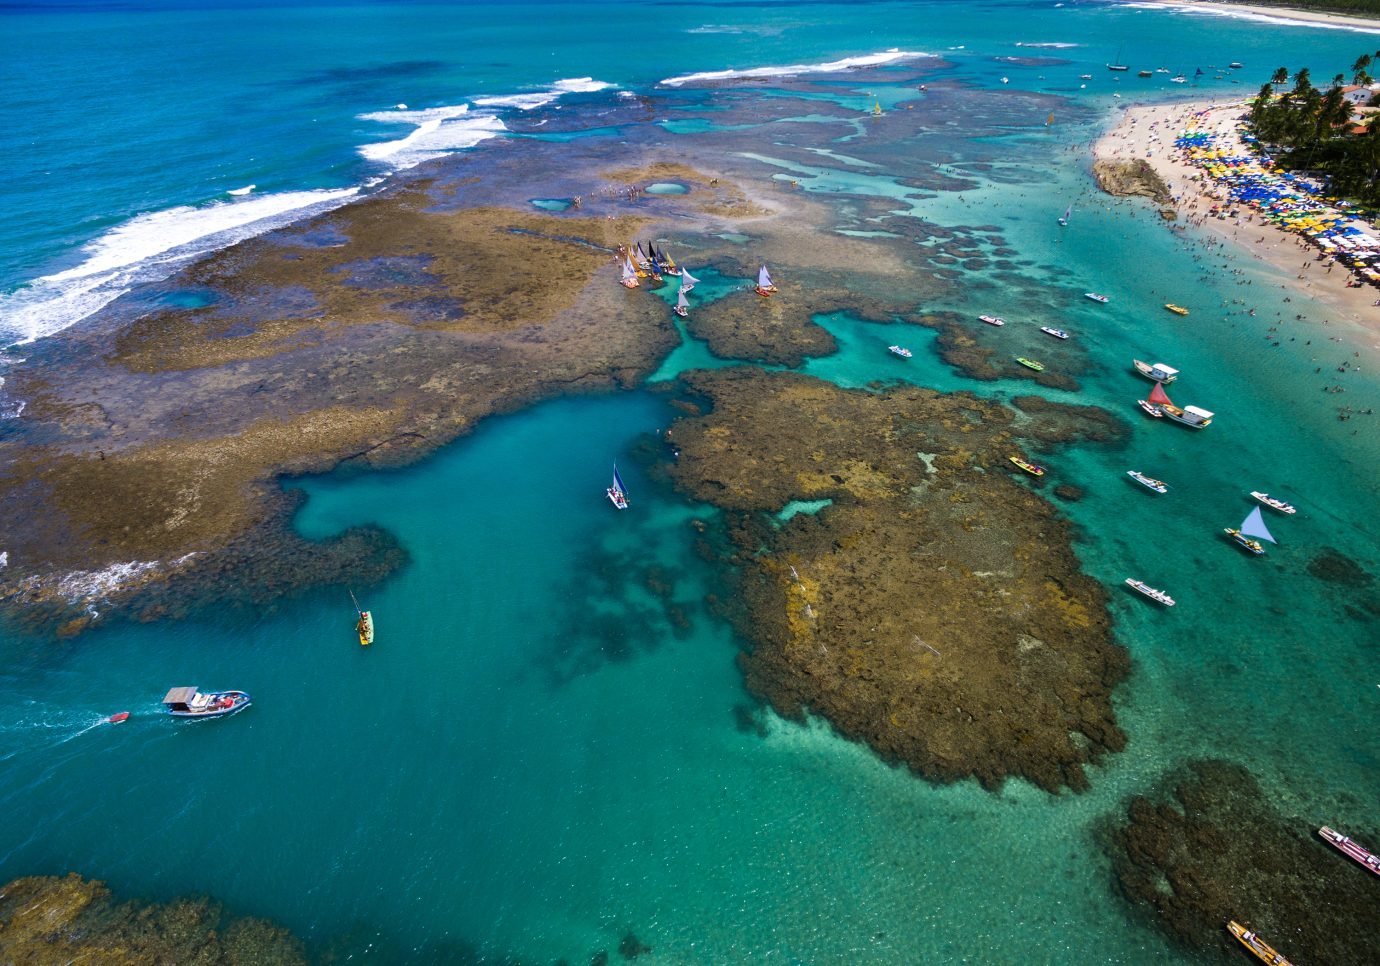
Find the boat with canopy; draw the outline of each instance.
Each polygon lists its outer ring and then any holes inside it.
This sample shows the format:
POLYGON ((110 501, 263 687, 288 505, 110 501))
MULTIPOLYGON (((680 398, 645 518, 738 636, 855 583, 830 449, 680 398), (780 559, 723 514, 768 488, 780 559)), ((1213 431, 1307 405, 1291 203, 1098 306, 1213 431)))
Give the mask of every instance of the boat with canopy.
POLYGON ((1161 363, 1148 364, 1138 359, 1132 359, 1135 370, 1141 375, 1152 380, 1166 385, 1175 381, 1180 371, 1161 363))
POLYGON ((240 711, 251 703, 250 696, 244 691, 201 692, 195 687, 177 687, 169 690, 162 702, 170 716, 184 718, 210 718, 224 716, 240 711))

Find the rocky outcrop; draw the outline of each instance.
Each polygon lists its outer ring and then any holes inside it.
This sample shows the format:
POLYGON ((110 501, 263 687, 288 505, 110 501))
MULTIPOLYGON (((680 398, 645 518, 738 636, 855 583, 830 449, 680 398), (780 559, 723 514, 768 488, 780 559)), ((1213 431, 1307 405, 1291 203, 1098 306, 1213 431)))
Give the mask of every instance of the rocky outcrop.
POLYGON ((1094 161, 1093 174, 1099 186, 1104 192, 1116 196, 1146 196, 1161 205, 1172 205, 1173 199, 1169 187, 1148 162, 1140 158, 1128 160, 1103 158, 1094 161))

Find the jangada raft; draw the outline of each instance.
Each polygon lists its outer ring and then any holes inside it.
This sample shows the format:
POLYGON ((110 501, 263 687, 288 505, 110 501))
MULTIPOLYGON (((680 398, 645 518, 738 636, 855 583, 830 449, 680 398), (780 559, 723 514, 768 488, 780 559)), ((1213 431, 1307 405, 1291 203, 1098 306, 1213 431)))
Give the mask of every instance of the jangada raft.
POLYGON ((1363 847, 1358 843, 1328 827, 1319 828, 1318 833, 1323 839, 1373 873, 1380 875, 1380 857, 1363 847))
POLYGON ((626 488, 619 473, 615 462, 613 466, 612 479, 612 485, 606 489, 606 495, 617 510, 626 510, 629 506, 626 494, 626 488))
POLYGON ((1224 532, 1238 545, 1252 554, 1257 556, 1265 554, 1265 550, 1259 540, 1265 540, 1272 543, 1276 542, 1265 525, 1260 509, 1256 506, 1243 522, 1239 529, 1225 528, 1224 532))
POLYGON ((1262 940, 1257 935, 1232 919, 1228 924, 1228 928, 1237 939, 1260 960, 1272 966, 1294 966, 1290 962, 1262 940))
POLYGON ((765 297, 769 297, 778 291, 769 274, 767 267, 763 265, 759 272, 757 284, 754 290, 758 295, 765 297))
POLYGON ((235 713, 248 706, 251 702, 250 695, 243 691, 199 692, 196 687, 178 687, 170 690, 162 701, 170 716, 185 718, 207 718, 223 716, 235 713))

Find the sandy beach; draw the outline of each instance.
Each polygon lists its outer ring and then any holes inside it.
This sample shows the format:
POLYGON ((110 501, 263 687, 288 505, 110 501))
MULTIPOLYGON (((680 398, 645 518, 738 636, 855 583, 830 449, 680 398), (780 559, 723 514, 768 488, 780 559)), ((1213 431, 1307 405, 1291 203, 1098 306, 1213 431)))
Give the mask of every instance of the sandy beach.
POLYGON ((1195 121, 1195 127, 1234 137, 1237 123, 1248 106, 1240 99, 1219 99, 1126 108, 1117 124, 1095 144, 1094 153, 1098 159, 1122 160, 1145 159, 1171 189, 1179 215, 1178 225, 1188 221, 1254 259, 1267 262, 1289 276, 1282 285, 1312 300, 1312 306, 1300 306, 1300 318, 1278 321, 1313 326, 1335 326, 1338 338, 1352 333, 1358 344, 1380 352, 1380 307, 1374 304, 1380 297, 1380 289, 1370 286, 1347 288, 1349 273, 1345 267, 1317 260, 1319 249, 1298 235, 1275 227, 1253 210, 1243 207, 1239 217, 1223 220, 1208 214, 1211 207, 1228 199, 1226 189, 1200 177, 1197 169, 1180 159, 1173 142, 1200 111, 1209 112, 1195 121))
POLYGON ((1362 16, 1313 10, 1303 10, 1290 7, 1227 3, 1220 3, 1213 0, 1176 0, 1157 5, 1164 7, 1245 19, 1265 19, 1280 23, 1297 23, 1380 33, 1380 20, 1362 16))

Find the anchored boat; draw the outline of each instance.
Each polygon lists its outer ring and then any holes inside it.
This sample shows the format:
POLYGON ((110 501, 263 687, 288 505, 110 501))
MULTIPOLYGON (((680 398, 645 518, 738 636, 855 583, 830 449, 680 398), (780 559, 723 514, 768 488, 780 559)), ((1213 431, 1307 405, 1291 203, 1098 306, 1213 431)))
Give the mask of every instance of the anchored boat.
POLYGON ((1375 874, 1380 875, 1380 857, 1363 847, 1358 843, 1328 827, 1324 826, 1318 830, 1318 834, 1327 842, 1375 874))
POLYGON ((1038 477, 1043 476, 1045 472, 1045 468, 1037 464, 1030 463, 1015 455, 1008 457, 1011 462, 1024 471, 1038 477))
POLYGON ((1174 421, 1195 429, 1203 429, 1210 425, 1215 414, 1199 407, 1193 406, 1187 406, 1180 408, 1166 402, 1159 405, 1163 414, 1174 421))
POLYGON ((1015 361, 1028 368, 1038 372, 1043 371, 1045 367, 1037 361, 1022 357, 1018 357, 1015 361))
POLYGON ((251 702, 250 695, 243 691, 199 692, 196 687, 178 687, 170 690, 162 701, 170 716, 186 718, 211 718, 232 714, 248 706, 251 702))
POLYGON ((887 348, 891 353, 899 357, 907 359, 911 358, 913 354, 912 351, 904 347, 897 345, 892 345, 887 348))
POLYGON ((1127 474, 1131 479, 1156 493, 1161 494, 1167 493, 1168 488, 1166 484, 1159 480, 1150 477, 1138 471, 1128 471, 1127 474))
POLYGON ((626 510, 629 504, 626 495, 626 488, 619 473, 615 461, 613 465, 612 478, 612 484, 606 491, 607 496, 618 510, 626 510))
POLYGON ((1254 555, 1265 555, 1265 550, 1259 540, 1264 540, 1276 543, 1265 524, 1259 507, 1255 507, 1243 522, 1239 529, 1225 528, 1224 531, 1234 542, 1254 555))
POLYGON ((1137 372, 1147 378, 1165 385, 1174 382, 1180 371, 1161 363, 1147 364, 1138 359, 1133 359, 1133 364, 1137 372))
POLYGON ((1262 940, 1257 935, 1240 924, 1233 920, 1228 922, 1228 927, 1232 934, 1249 950, 1259 959, 1272 966, 1293 966, 1290 962, 1262 940))
POLYGON ((357 612, 358 618, 355 627, 361 646, 368 646, 374 642, 374 623, 371 613, 360 608, 357 600, 350 590, 350 596, 357 612))
POLYGON ((1169 607, 1176 606, 1173 598, 1165 592, 1152 587, 1142 581, 1127 577, 1123 583, 1145 596, 1169 607))
POLYGON ((1044 326, 1040 327, 1040 331, 1059 339, 1064 340, 1069 339, 1069 333, 1061 329, 1044 326))
POLYGON ((1005 324, 1005 320, 991 315, 978 315, 979 320, 994 326, 1002 326, 1005 324))
POLYGON ((1180 316, 1186 316, 1190 313, 1188 309, 1174 303, 1165 303, 1164 308, 1180 316))
POLYGON ((1261 503, 1283 513, 1291 515, 1297 513, 1297 508, 1290 504, 1282 500, 1271 497, 1267 494, 1257 491, 1251 491, 1250 495, 1261 503))
POLYGON ((1084 293, 1084 297, 1100 304, 1107 304, 1109 301, 1109 297, 1097 293, 1090 292, 1084 293))

